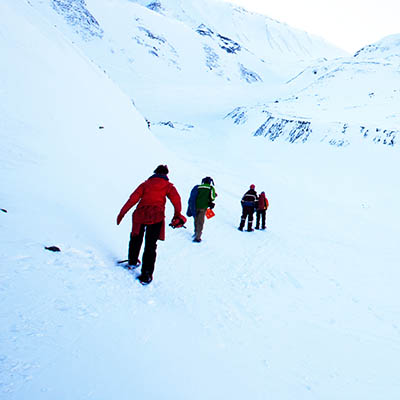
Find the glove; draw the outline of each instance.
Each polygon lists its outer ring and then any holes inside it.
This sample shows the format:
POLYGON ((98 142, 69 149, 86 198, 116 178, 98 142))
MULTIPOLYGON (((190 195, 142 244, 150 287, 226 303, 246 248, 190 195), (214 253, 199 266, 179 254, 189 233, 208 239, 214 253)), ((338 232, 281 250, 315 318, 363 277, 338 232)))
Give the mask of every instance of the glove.
POLYGON ((169 224, 173 229, 182 227, 185 228, 187 228, 183 225, 186 223, 187 219, 183 215, 179 214, 173 217, 170 224, 169 224))
POLYGON ((210 201, 209 208, 212 209, 215 207, 215 203, 211 202, 210 201))

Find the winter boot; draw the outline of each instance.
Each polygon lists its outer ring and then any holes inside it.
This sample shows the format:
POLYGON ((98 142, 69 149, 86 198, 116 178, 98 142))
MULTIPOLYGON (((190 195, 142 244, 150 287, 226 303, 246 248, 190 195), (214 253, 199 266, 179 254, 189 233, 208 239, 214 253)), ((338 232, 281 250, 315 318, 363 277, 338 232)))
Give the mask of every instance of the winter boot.
POLYGON ((125 268, 131 270, 136 268, 140 266, 141 264, 141 262, 139 260, 135 263, 137 264, 130 263, 128 259, 124 260, 122 260, 117 262, 118 265, 120 265, 125 268))
POLYGON ((147 274, 143 274, 143 272, 138 278, 138 279, 142 285, 146 285, 152 282, 152 276, 147 274))
POLYGON ((254 231, 254 229, 252 229, 252 222, 249 222, 248 225, 247 231, 250 232, 254 231))
POLYGON ((128 260, 127 268, 130 269, 134 269, 140 266, 141 264, 141 263, 138 259, 136 263, 132 263, 128 260))

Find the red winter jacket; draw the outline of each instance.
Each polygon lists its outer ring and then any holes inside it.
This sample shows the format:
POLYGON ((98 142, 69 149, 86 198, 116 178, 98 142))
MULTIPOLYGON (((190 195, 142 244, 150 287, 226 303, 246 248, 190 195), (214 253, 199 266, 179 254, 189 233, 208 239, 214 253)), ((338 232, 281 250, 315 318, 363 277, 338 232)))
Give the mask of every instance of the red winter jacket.
POLYGON ((258 202, 257 210, 264 210, 268 209, 269 204, 268 200, 265 196, 264 192, 262 192, 259 197, 258 202))
POLYGON ((168 197, 174 207, 174 216, 180 216, 181 210, 181 198, 173 184, 169 182, 168 178, 164 175, 155 174, 136 188, 136 189, 122 208, 117 218, 118 226, 125 215, 135 204, 139 203, 132 216, 132 234, 139 234, 141 224, 154 224, 163 221, 163 223, 159 238, 161 240, 165 240, 165 211, 166 197, 168 197))

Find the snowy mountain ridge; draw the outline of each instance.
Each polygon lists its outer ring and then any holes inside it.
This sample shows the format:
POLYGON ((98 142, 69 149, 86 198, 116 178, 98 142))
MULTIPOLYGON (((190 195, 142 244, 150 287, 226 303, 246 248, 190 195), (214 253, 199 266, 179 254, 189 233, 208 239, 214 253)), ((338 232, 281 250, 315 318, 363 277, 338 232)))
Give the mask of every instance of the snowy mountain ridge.
POLYGON ((236 125, 243 125, 250 120, 253 126, 255 121, 264 121, 253 129, 253 136, 266 138, 271 141, 282 140, 290 143, 325 142, 331 145, 339 147, 347 146, 351 144, 361 143, 368 140, 374 143, 392 146, 398 143, 398 139, 400 136, 400 129, 385 129, 379 126, 365 126, 343 122, 319 122, 312 119, 304 119, 292 117, 277 116, 277 112, 273 114, 269 111, 269 107, 238 107, 225 116, 225 118, 232 118, 236 125))
POLYGON ((365 60, 371 59, 374 60, 378 59, 383 60, 396 62, 400 56, 400 34, 394 34, 386 37, 375 43, 369 45, 362 48, 354 54, 354 58, 355 57, 365 60))
POLYGON ((246 83, 267 82, 285 79, 298 69, 300 65, 322 56, 336 57, 345 53, 317 38, 260 15, 250 13, 226 3, 215 0, 202 0, 195 2, 184 2, 174 1, 152 2, 121 0, 106 1, 82 0, 29 0, 31 4, 56 25, 75 42, 82 47, 87 54, 133 97, 133 90, 126 82, 131 74, 145 81, 166 79, 173 81, 196 83, 205 81, 246 83), (49 10, 50 6, 72 27, 72 31, 62 26, 62 22, 49 10))
POLYGON ((217 0, 203 0, 195 2, 190 2, 179 0, 159 0, 152 2, 145 0, 129 0, 187 24, 195 30, 202 26, 211 31, 221 31, 220 33, 244 45, 247 49, 264 58, 273 59, 280 53, 285 56, 287 63, 292 57, 300 61, 302 57, 306 60, 322 57, 337 57, 346 53, 336 48, 319 38, 302 31, 295 29, 261 14, 257 14, 235 5, 217 0))
MULTIPOLYGON (((142 1, 114 0, 109 2, 52 0, 50 5, 79 33, 76 37, 64 27, 64 31, 135 101, 143 87, 153 87, 155 94, 164 81, 191 84, 205 82, 255 83, 273 85, 286 79, 288 97, 279 97, 269 104, 260 107, 261 113, 268 112, 268 118, 263 120, 253 115, 250 133, 274 140, 286 140, 290 142, 304 142, 312 140, 342 147, 360 139, 394 146, 399 135, 399 123, 396 111, 399 91, 397 67, 398 39, 395 35, 359 51, 352 57, 331 58, 344 54, 318 39, 263 16, 252 13, 227 3, 214 0, 203 0, 196 2, 173 0, 152 2, 142 1), (110 17, 118 19, 120 26, 117 30, 110 17), (319 58, 316 64, 307 66, 315 58, 319 58), (302 64, 306 67, 303 72, 297 73, 302 64), (125 32, 131 32, 131 37, 127 38, 125 32), (254 121, 260 121, 259 126, 254 126, 254 121)), ((194 125, 194 121, 176 121, 185 125, 194 125)), ((55 19, 47 9, 48 18, 55 19)), ((44 0, 36 0, 44 6, 44 0)))
POLYGON ((336 146, 345 146, 351 143, 366 141, 392 146, 398 144, 400 133, 400 117, 397 111, 400 103, 400 71, 398 67, 400 54, 400 35, 393 35, 360 50, 352 57, 345 57, 335 60, 321 60, 316 64, 310 66, 288 81, 287 90, 290 96, 276 99, 268 104, 260 105, 256 107, 241 107, 229 114, 238 123, 246 124, 244 116, 249 113, 246 119, 252 121, 248 128, 256 136, 263 136, 271 140, 282 139, 291 142, 299 141, 304 142, 309 140, 324 141, 336 146), (254 121, 259 121, 256 127, 254 121))
MULTIPOLYGON (((287 97, 278 96, 271 102, 248 110, 246 105, 237 104, 241 111, 252 113, 251 124, 247 132, 274 140, 326 142, 336 146, 345 146, 360 138, 392 146, 396 144, 399 128, 396 106, 399 97, 397 68, 398 40, 396 35, 362 49, 352 57, 331 58, 344 54, 320 40, 263 16, 252 13, 228 3, 211 0, 194 1, 166 0, 153 2, 128 0, 97 1, 45 0, 29 0, 34 6, 60 29, 93 60, 133 99, 140 104, 141 91, 153 91, 156 96, 166 96, 158 92, 168 80, 172 90, 179 86, 209 83, 213 85, 222 83, 265 84, 267 92, 279 82, 288 81, 285 90, 287 97), (302 65, 306 66, 301 73, 296 72, 302 65), (262 119, 263 113, 267 113, 268 119, 262 119), (119 20, 118 29, 113 20, 119 20)), ((176 121, 177 125, 195 125, 194 121, 176 121)), ((146 115, 152 113, 143 109, 146 115)), ((157 116, 158 123, 163 121, 157 116)))

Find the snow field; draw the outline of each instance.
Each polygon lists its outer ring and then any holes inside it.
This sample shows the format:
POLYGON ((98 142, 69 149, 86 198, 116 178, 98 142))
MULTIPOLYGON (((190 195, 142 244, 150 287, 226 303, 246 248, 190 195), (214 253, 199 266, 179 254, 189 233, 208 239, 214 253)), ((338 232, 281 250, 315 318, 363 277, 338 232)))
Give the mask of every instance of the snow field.
MULTIPOLYGON (((144 90, 137 93, 139 108, 153 123, 150 132, 141 114, 109 78, 49 25, 26 3, 15 5, 0 4, 0 42, 8 63, 0 63, 1 178, 0 207, 9 211, 0 213, 0 397, 7 399, 219 399, 223 398, 280 399, 397 399, 400 392, 397 374, 399 354, 398 250, 399 222, 397 181, 398 149, 383 149, 366 143, 342 149, 310 143, 303 146, 257 139, 222 117, 234 107, 259 95, 238 89, 238 94, 209 96, 204 89, 189 97, 190 87, 176 89, 187 96, 152 97, 144 90), (167 229, 166 242, 160 242, 153 284, 143 288, 134 278, 139 271, 129 272, 115 265, 116 259, 125 258, 130 230, 129 215, 118 228, 114 218, 134 188, 150 175, 158 163, 168 163, 171 180, 181 194, 184 212, 191 187, 207 175, 214 177, 217 194, 215 218, 206 221, 202 244, 192 244, 193 220, 189 219, 186 230, 167 229), (240 198, 252 182, 270 198, 266 232, 239 232, 240 198), (194 127, 184 131, 155 123, 169 119, 194 127), (63 252, 54 254, 43 249, 49 245, 58 245, 63 252)), ((167 204, 167 224, 172 216, 172 207, 167 204)), ((266 97, 276 95, 266 90, 266 97)))

